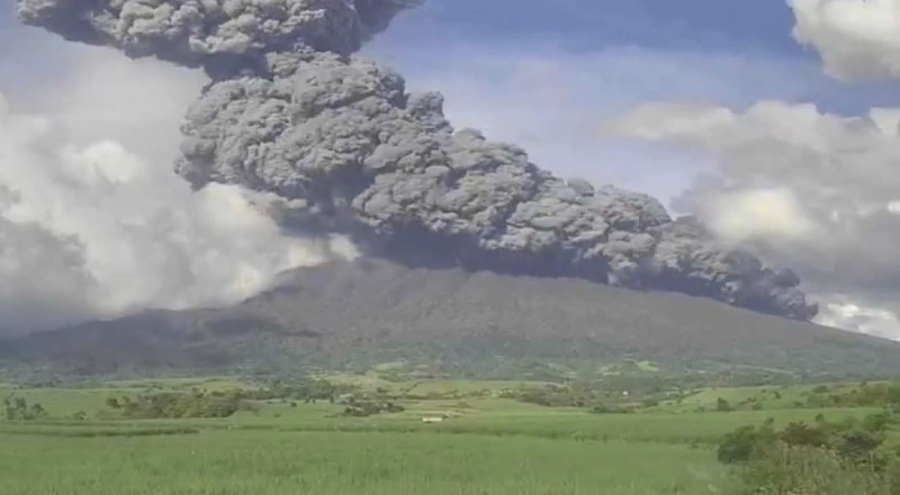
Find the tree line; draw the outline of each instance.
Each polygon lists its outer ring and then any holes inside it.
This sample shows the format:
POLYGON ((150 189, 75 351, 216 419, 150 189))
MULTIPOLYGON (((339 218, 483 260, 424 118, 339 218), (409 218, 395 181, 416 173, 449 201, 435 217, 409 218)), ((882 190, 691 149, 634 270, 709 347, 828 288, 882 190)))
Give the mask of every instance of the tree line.
POLYGON ((900 495, 900 448, 885 442, 889 426, 897 421, 890 413, 880 413, 860 419, 852 417, 837 423, 829 422, 820 414, 814 424, 794 422, 777 431, 772 418, 760 426, 744 426, 725 436, 719 445, 717 453, 719 461, 736 467, 745 495, 784 495, 805 494, 828 495, 900 495))

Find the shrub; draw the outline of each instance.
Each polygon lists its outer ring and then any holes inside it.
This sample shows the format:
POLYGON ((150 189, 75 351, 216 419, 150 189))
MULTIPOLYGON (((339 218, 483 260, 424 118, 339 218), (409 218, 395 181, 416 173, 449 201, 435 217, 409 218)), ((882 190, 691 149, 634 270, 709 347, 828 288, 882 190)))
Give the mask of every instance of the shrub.
POLYGON ((893 495, 889 476, 856 464, 845 462, 837 453, 824 449, 805 446, 790 446, 782 443, 755 453, 753 460, 737 472, 744 486, 742 494, 750 495, 893 495))
POLYGON ((717 457, 719 461, 727 464, 731 464, 748 461, 758 449, 767 447, 775 441, 776 436, 774 430, 768 426, 757 427, 753 426, 746 426, 740 428, 724 437, 719 446, 717 452, 717 457))
POLYGON ((798 423, 791 423, 778 435, 780 440, 789 445, 796 446, 822 447, 830 445, 830 431, 826 424, 819 424, 813 428, 802 422, 798 423))
POLYGON ((40 403, 28 404, 27 400, 21 397, 15 397, 11 395, 3 401, 5 412, 5 419, 12 421, 29 421, 47 417, 47 412, 40 403))
POLYGON ((366 400, 358 400, 352 397, 345 402, 347 406, 341 414, 345 416, 356 417, 366 417, 384 413, 397 413, 402 412, 406 409, 400 405, 390 401, 366 400))
POLYGON ((777 432, 772 428, 773 422, 769 420, 760 428, 749 426, 740 428, 722 438, 719 448, 719 460, 725 463, 734 463, 749 460, 753 452, 763 448, 768 448, 777 440, 788 446, 818 448, 830 451, 849 461, 871 460, 876 450, 881 447, 885 439, 885 433, 889 419, 886 415, 880 414, 867 417, 860 421, 851 418, 836 424, 828 423, 820 414, 814 425, 798 422, 788 424, 782 431, 777 432))
POLYGON ((889 449, 884 446, 885 434, 890 418, 883 413, 859 420, 851 418, 839 423, 829 423, 819 416, 815 424, 792 423, 779 432, 774 431, 771 420, 761 427, 741 427, 723 438, 719 446, 718 457, 722 463, 739 464, 738 470, 747 488, 746 494, 765 495, 822 495, 841 494, 868 495, 883 494, 900 495, 900 448, 889 449))
POLYGON ((720 397, 717 400, 716 411, 721 412, 728 412, 732 411, 732 407, 728 401, 720 397))
POLYGON ((206 393, 195 391, 190 394, 176 393, 167 393, 145 394, 134 397, 123 397, 119 399, 109 399, 106 404, 121 417, 133 419, 192 418, 220 418, 229 417, 241 410, 252 410, 253 406, 238 394, 206 393))
POLYGON ((589 411, 594 414, 626 414, 633 413, 634 409, 629 407, 625 407, 613 405, 608 405, 601 403, 596 404, 593 408, 589 411))

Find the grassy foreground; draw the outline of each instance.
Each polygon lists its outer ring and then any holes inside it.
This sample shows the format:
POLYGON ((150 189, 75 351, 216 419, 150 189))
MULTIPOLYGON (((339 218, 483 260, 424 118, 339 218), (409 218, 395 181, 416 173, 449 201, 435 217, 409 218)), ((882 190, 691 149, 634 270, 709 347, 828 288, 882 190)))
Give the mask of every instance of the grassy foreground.
MULTIPOLYGON (((499 382, 435 382, 400 387, 413 399, 401 400, 404 411, 367 417, 341 417, 342 404, 325 402, 308 403, 285 400, 259 401, 254 411, 241 411, 227 418, 163 419, 133 420, 103 416, 110 398, 163 390, 224 390, 251 385, 225 379, 158 382, 117 382, 77 388, 0 388, 0 394, 9 393, 43 405, 51 414, 36 421, 0 421, 0 492, 4 495, 191 495, 372 494, 484 495, 577 494, 634 495, 679 494, 694 495, 738 493, 727 467, 716 461, 715 445, 721 436, 743 425, 759 424, 771 417, 780 426, 793 421, 813 421, 819 414, 833 419, 870 414, 875 408, 790 408, 807 388, 780 388, 778 400, 768 398, 774 392, 757 388, 700 390, 675 403, 665 401, 630 414, 591 414, 586 408, 538 406, 485 393, 485 389, 501 390, 524 385, 499 382), (738 402, 750 397, 766 397, 768 406, 761 410, 709 411, 721 395, 738 402), (423 424, 422 417, 448 415, 442 424, 423 424)), ((390 384, 375 382, 364 387, 387 388, 390 384)))
POLYGON ((723 469, 715 463, 712 452, 677 445, 617 442, 585 442, 522 437, 429 434, 244 431, 218 431, 189 436, 81 439, 0 435, 0 470, 4 494, 92 494, 97 495, 156 494, 225 494, 292 495, 300 493, 396 495, 429 493, 434 495, 487 494, 698 494, 719 492, 724 482, 723 469))

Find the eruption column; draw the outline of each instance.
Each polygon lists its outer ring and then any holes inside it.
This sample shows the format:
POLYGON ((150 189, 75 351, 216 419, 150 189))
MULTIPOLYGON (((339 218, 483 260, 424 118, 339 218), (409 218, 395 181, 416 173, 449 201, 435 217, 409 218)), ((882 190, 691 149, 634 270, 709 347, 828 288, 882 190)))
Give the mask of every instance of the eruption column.
POLYGON ((189 67, 202 67, 213 81, 188 112, 177 172, 199 189, 211 182, 236 184, 277 194, 290 201, 301 228, 345 231, 381 254, 404 260, 427 260, 454 263, 475 269, 573 276, 635 288, 660 288, 709 297, 754 310, 806 320, 816 315, 817 307, 807 303, 793 271, 773 271, 747 252, 719 247, 700 224, 690 218, 673 221, 655 198, 610 187, 597 189, 583 181, 563 181, 531 163, 523 149, 489 141, 475 130, 454 130, 443 116, 443 98, 437 93, 408 95, 402 76, 351 54, 388 25, 393 16, 419 2, 408 0, 18 0, 18 14, 24 22, 43 27, 74 41, 117 47, 130 57, 155 57, 189 67))

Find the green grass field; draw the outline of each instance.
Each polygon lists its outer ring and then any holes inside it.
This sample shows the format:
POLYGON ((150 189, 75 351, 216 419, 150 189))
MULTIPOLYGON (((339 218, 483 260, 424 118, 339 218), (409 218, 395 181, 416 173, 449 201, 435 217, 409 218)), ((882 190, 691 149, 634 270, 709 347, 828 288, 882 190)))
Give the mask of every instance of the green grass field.
POLYGON ((364 377, 333 377, 365 387, 405 391, 417 397, 430 396, 434 398, 402 401, 406 411, 361 418, 340 417, 341 405, 324 402, 309 404, 278 400, 259 403, 257 412, 244 411, 223 419, 102 420, 107 398, 164 390, 225 390, 252 385, 228 377, 116 382, 74 388, 0 389, 44 406, 51 415, 38 421, 0 421, 0 494, 34 494, 84 495, 157 494, 407 494, 701 494, 730 492, 728 471, 715 460, 714 445, 724 433, 771 418, 783 425, 793 421, 812 421, 819 413, 831 419, 870 414, 878 409, 788 408, 811 387, 781 387, 766 409, 725 412, 695 412, 722 397, 734 403, 772 393, 769 388, 705 389, 683 398, 680 405, 664 404, 631 414, 592 414, 585 408, 550 408, 497 397, 489 391, 543 385, 506 382, 429 381, 400 384, 364 377), (441 424, 423 424, 422 417, 445 414, 450 418, 441 424), (71 419, 79 410, 88 416, 82 422, 71 419))
POLYGON ((819 387, 826 387, 829 393, 837 393, 846 392, 858 387, 859 383, 838 383, 825 385, 815 384, 783 386, 732 387, 716 388, 709 388, 701 390, 684 398, 680 404, 668 404, 660 409, 676 412, 691 412, 698 408, 715 409, 718 398, 723 398, 732 404, 736 404, 755 399, 764 409, 775 410, 781 410, 796 407, 797 402, 804 403, 808 395, 819 387))
POLYGON ((81 439, 0 435, 0 473, 3 477, 3 493, 11 495, 41 494, 236 494, 385 494, 396 495, 428 493, 436 495, 481 494, 691 494, 716 493, 725 487, 726 478, 709 451, 655 443, 585 442, 522 437, 493 437, 478 435, 441 435, 429 434, 244 431, 218 431, 185 436, 81 439))

